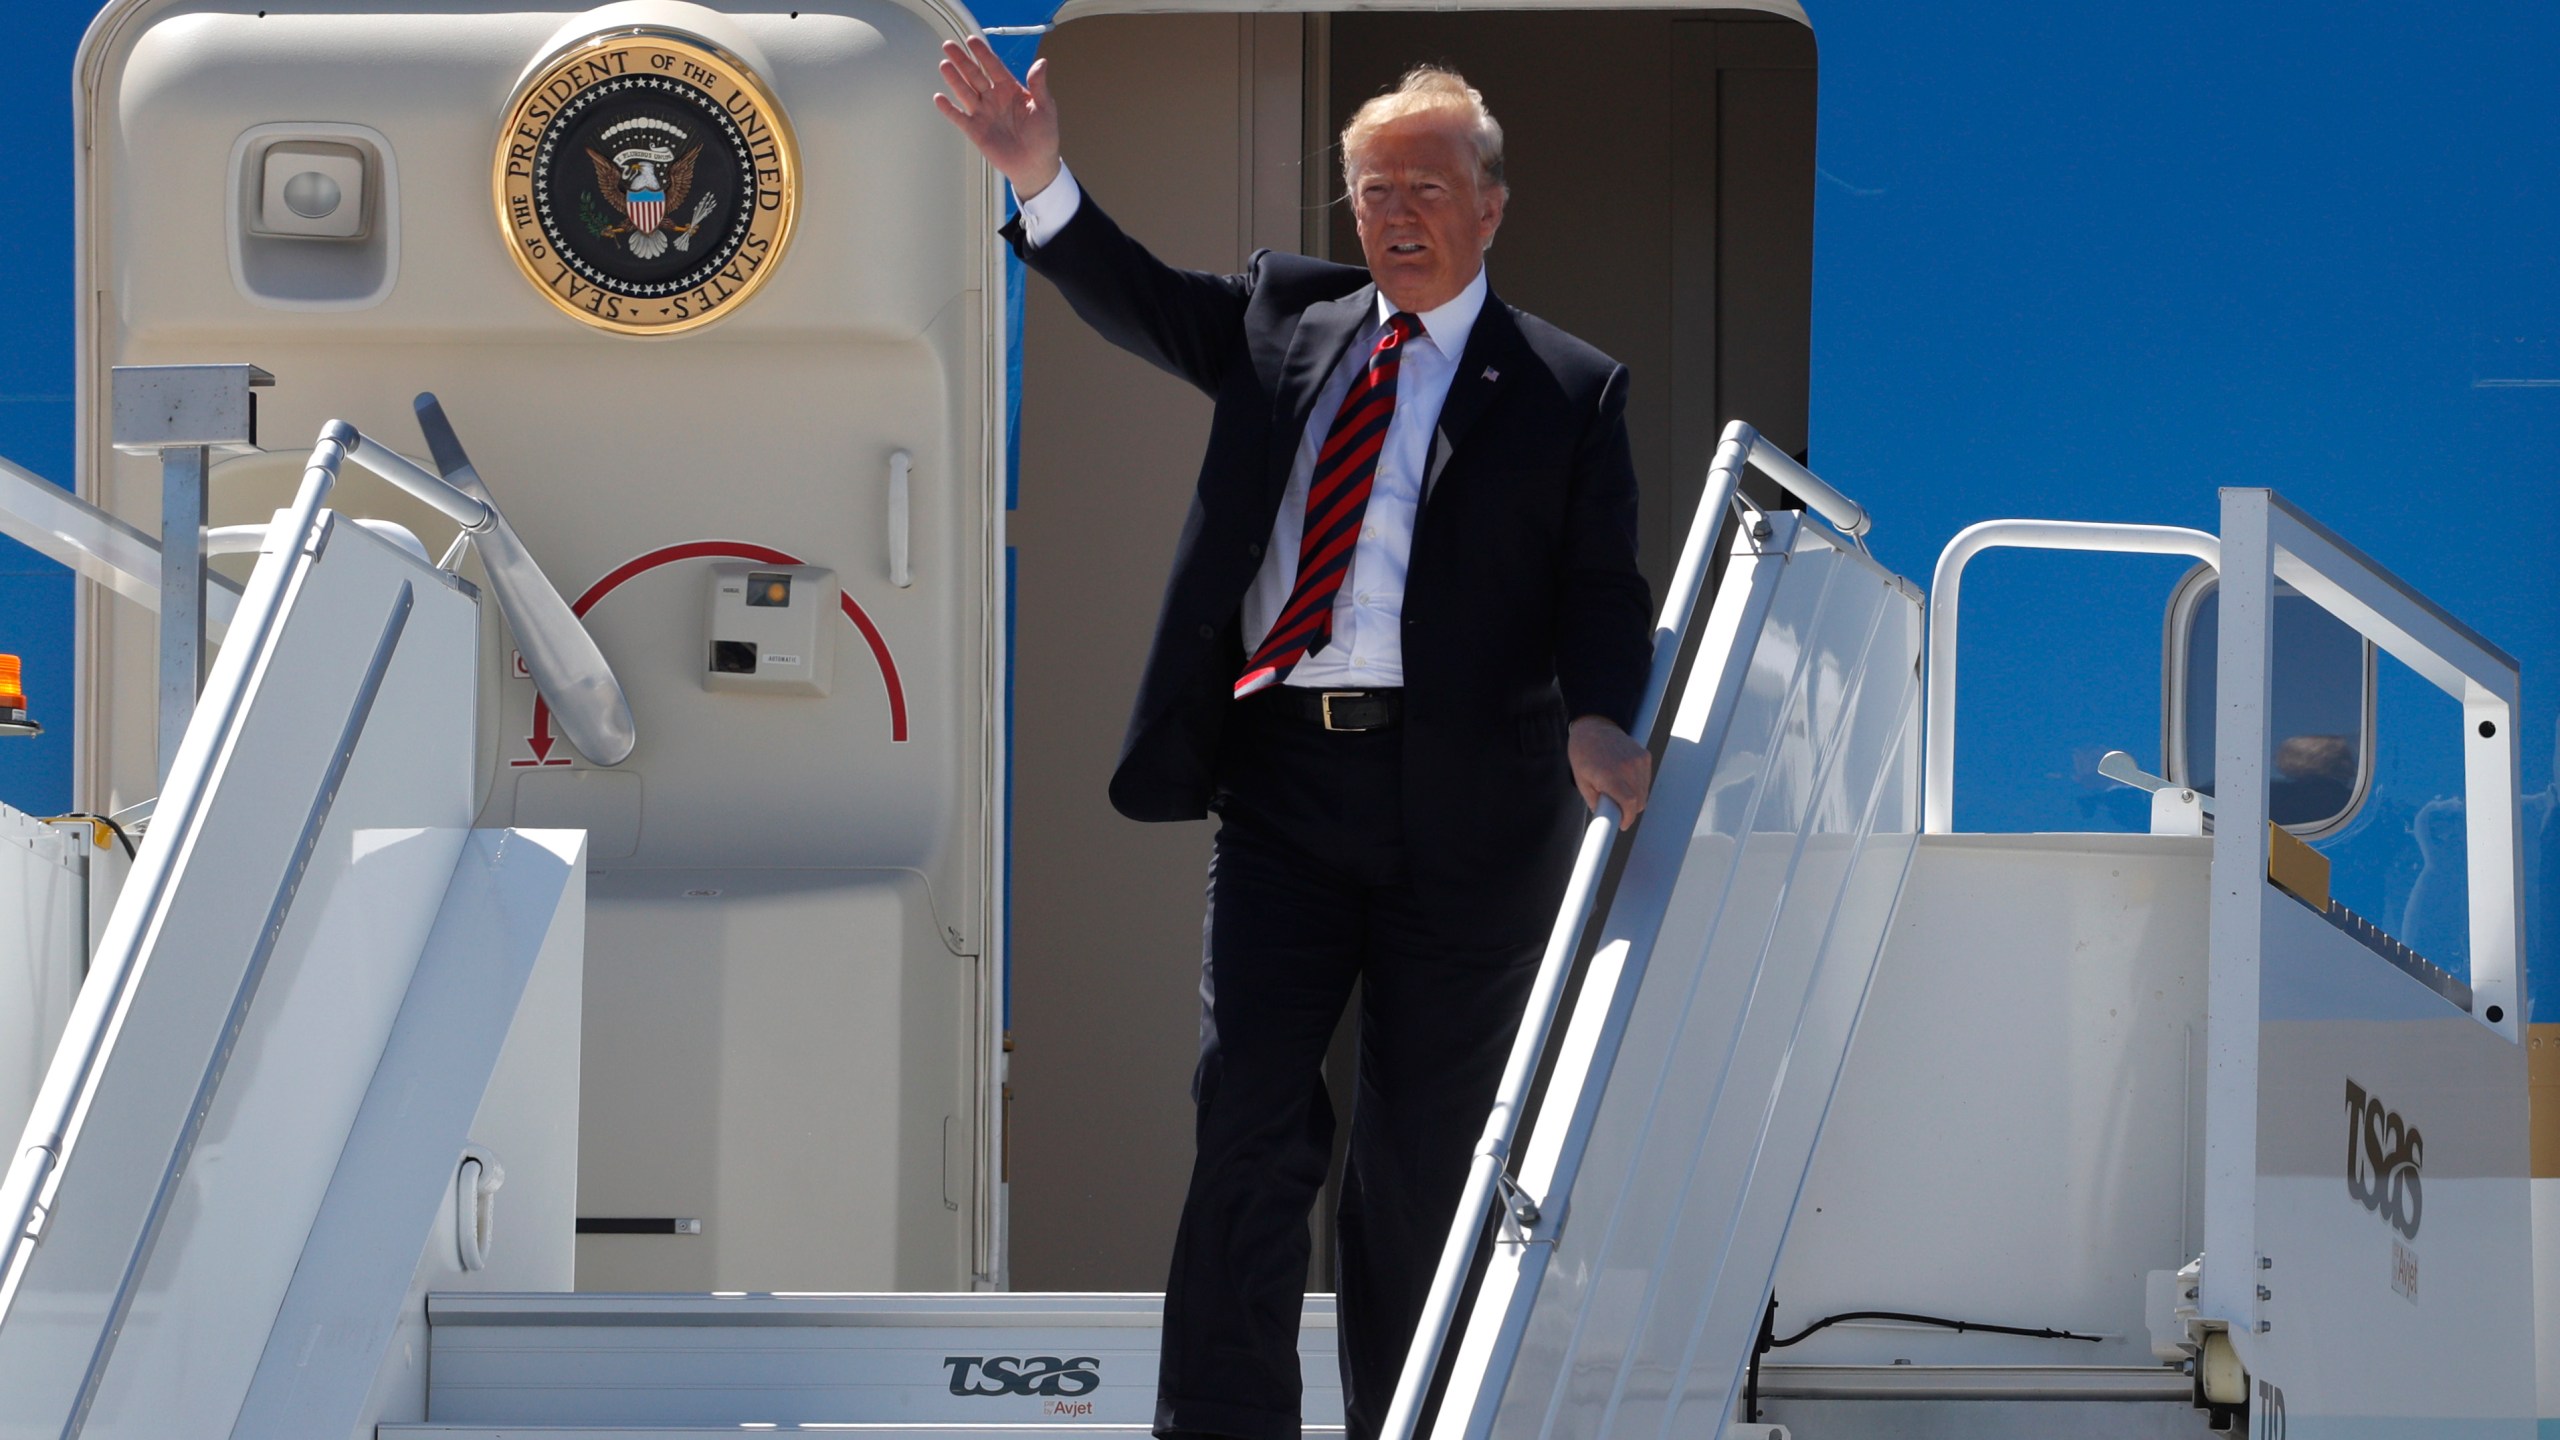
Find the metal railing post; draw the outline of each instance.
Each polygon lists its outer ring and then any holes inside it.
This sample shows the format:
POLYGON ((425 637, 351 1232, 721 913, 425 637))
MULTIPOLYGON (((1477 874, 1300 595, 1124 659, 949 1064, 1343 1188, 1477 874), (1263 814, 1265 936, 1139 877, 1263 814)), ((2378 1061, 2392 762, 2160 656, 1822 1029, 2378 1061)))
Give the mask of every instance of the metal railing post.
POLYGON ((1943 550, 1932 575, 1928 619, 1923 776, 1923 834, 1949 834, 1953 820, 1957 647, 1962 577, 1971 560, 1987 549, 2014 548, 2184 556, 2219 569, 2221 549, 2218 538, 2201 530, 2158 525, 2014 519, 1980 522, 1959 532, 1943 550))
POLYGON ((112 371, 111 440, 115 450, 130 454, 157 454, 161 463, 156 774, 165 786, 207 673, 207 576, 204 538, 208 522, 209 476, 213 449, 256 446, 255 388, 273 385, 273 375, 251 364, 119 366, 112 371))
POLYGON ((206 670, 205 582, 206 564, 203 541, 207 520, 210 447, 198 445, 161 448, 161 514, 160 589, 162 600, 158 622, 157 723, 157 776, 164 785, 173 767, 178 746, 190 721, 206 670))

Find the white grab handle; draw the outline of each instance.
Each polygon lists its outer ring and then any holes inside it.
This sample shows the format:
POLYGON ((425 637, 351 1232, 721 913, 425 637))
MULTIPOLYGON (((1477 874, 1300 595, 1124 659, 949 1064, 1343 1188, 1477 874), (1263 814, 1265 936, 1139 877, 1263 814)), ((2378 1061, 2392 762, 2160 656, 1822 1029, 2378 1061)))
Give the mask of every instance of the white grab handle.
POLYGON ((911 488, 911 454, 901 449, 891 455, 888 497, 888 529, 890 581, 897 588, 909 588, 913 581, 910 544, 911 488))
POLYGON ((467 1151, 459 1168, 455 1188, 455 1230, 459 1263, 466 1273, 485 1270, 493 1239, 494 1197, 505 1181, 503 1166, 483 1151, 467 1151))

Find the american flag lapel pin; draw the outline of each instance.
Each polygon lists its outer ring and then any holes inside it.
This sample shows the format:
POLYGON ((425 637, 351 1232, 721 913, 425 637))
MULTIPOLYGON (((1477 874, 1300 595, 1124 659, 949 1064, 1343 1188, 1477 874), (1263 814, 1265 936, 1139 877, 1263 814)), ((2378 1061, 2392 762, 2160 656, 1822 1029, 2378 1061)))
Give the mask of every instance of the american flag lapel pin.
POLYGON ((1488 366, 1482 373, 1482 379, 1487 383, 1499 381, 1499 373, 1496 368, 1488 366))

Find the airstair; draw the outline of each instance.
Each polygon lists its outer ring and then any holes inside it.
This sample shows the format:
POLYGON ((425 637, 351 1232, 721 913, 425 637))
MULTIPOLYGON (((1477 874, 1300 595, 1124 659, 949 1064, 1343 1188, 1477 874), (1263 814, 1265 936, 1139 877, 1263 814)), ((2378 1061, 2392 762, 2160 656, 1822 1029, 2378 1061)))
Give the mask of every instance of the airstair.
MULTIPOLYGON (((1078 1423, 1143 1427, 1151 1418, 1159 1301, 1149 1296, 636 1296, 567 1293, 564 1158, 575 1123, 561 1054, 537 1054, 574 1007, 581 857, 577 836, 471 831, 468 789, 476 594, 445 565, 323 508, 341 465, 360 464, 449 513, 473 536, 539 683, 584 750, 629 749, 630 721, 608 669, 513 538, 430 396, 419 402, 441 477, 341 423, 324 432, 293 508, 275 517, 235 617, 8 1183, 15 1210, 0 1358, 14 1434, 345 1433, 374 1417, 421 1416, 427 1428, 1078 1423), (483 1155, 502 1110, 517 1127, 551 1127, 483 1155), (505 1294, 446 1289, 454 1278, 535 1287, 505 1294), (504 1183, 505 1243, 489 1233, 504 1183)), ((1747 1219, 1716 1264, 1654 1302, 1681 1313, 1722 1292, 1746 1333, 1880 942, 1916 826, 1918 594, 1858 552, 1863 513, 1737 425, 1721 451, 1665 613, 1644 719, 1662 710, 1719 531, 1735 534, 1724 583, 1673 717, 1654 816, 1619 883, 1545 1105, 1574 1123, 1514 1178, 1506 1160, 1616 834, 1613 813, 1595 817, 1479 1169, 1469 1237, 1499 1188, 1503 1239, 1480 1319, 1537 1293, 1523 1258, 1548 1255, 1577 1195, 1595 1216, 1645 1197, 1676 1197, 1671 1210, 1572 1230, 1654 1250, 1693 1239, 1697 1211, 1734 1210, 1747 1219), (1753 461, 1841 522, 1740 505, 1739 474, 1753 461), (1601 1082, 1629 1053, 1676 1113, 1604 1106, 1601 1082), (1682 1008, 1633 1005, 1646 976, 1691 997, 1682 1008), (1700 1062, 1728 1071, 1720 1093, 1677 1097, 1700 1062), (1745 1179, 1738 1191, 1686 1184, 1699 1171, 1745 1179)), ((1305 1324, 1310 1424, 1339 1424, 1328 1301, 1315 1298, 1305 1324)), ((101 516, 78 546, 95 565, 115 537, 101 516)), ((1488 1375, 1476 1326, 1460 1363, 1488 1375)))
MULTIPOLYGON (((2163 834, 2011 855, 1946 834, 1952 729, 1922 731, 1950 688, 1960 557, 1938 577, 1940 614, 1864 551, 1867 512, 1737 423, 1725 431, 1663 612, 1641 723, 1661 740, 1657 788, 1611 884, 1617 815, 1592 817, 1386 1429, 1393 1440, 1777 1433, 1762 1396, 1838 1402, 1802 1434, 1894 1435, 1955 1404, 2080 1403, 2071 1433, 2147 1435, 2334 1419, 2364 1434, 2531 1434, 2534 1354, 2523 1151, 2511 661, 2266 491, 2226 491, 2223 536, 2100 527, 2010 533, 2006 543, 2208 551, 2227 590, 2224 694, 2268 693, 2264 614, 2280 578, 2457 697, 2470 741, 2473 965, 2457 995, 2317 907, 2264 814, 2265 705, 2225 708, 2217 841, 2175 832, 2199 803, 2191 790, 2154 806, 2163 834), (1931 1003, 1993 1018, 2026 989, 1994 972, 2109 936, 2131 910, 1962 900, 2022 883, 2153 889, 2125 956, 2085 962, 2196 989, 2188 1037, 2210 1020, 2194 1236, 2125 1251, 2158 1264, 2146 1286, 2094 1235, 2095 1288, 2041 1285, 2033 1256, 2002 1296, 2082 1306, 2058 1327, 1986 1325, 2005 1349, 1916 1365, 1852 1353, 1783 1368, 1772 1360, 1772 1290, 1848 1309, 1940 1267, 1934 1246, 1990 1264, 2002 1238, 1886 1207, 1854 1234, 1804 1223, 1824 1202, 1876 1203, 1865 1157, 1914 1127, 1901 1079, 1932 1063, 1931 1003), (2375 1204, 2330 1205, 2339 1073, 2353 1112, 2346 1189, 2375 1204), (2425 1306, 2417 1283, 2418 1157, 2379 1151, 2427 1126, 2425 1306), (2389 1240, 2394 1289, 2377 1310, 2359 1266, 2389 1240), (1743 498, 1754 469, 1807 507, 1770 509, 1743 498), (1861 1151, 1821 1148, 1837 1114, 1861 1151)), ((993 1437, 1047 1426, 1136 1435, 1151 1422, 1160 1301, 1149 1295, 576 1293, 571 1282, 584 851, 579 833, 472 830, 469 779, 480 593, 399 535, 324 508, 341 465, 359 464, 450 514, 471 538, 544 694, 583 751, 628 749, 632 725, 609 667, 512 534, 431 398, 420 398, 433 469, 333 421, 292 506, 275 517, 8 1175, 0 1292, 0 1435, 705 1437, 781 1429, 993 1437)), ((1311 1296, 1300 1332, 1309 1430, 1341 1425, 1330 1299, 1311 1296)), ((53 539, 106 564, 103 522, 74 513, 53 539)), ((2048 1433, 2014 1408, 1968 1422, 1976 1434, 2048 1433)), ((2025 1224, 2055 1208, 2020 1171, 2025 1224)), ((2137 1145, 2148 1190, 2174 1146, 2137 1145)), ((2103 1058, 2119 1040, 2094 1031, 2069 1041, 2103 1058)))

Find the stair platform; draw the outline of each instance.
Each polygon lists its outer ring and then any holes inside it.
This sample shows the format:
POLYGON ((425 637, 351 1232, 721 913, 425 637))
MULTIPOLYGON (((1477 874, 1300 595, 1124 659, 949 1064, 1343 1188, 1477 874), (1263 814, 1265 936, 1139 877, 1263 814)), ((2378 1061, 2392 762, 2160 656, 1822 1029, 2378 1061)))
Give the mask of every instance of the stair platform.
MULTIPOLYGON (((1163 1304, 1156 1294, 627 1294, 438 1294, 428 1299, 432 1351, 426 1425, 382 1426, 383 1436, 630 1435, 665 1440, 799 1427, 923 1434, 969 1440, 1043 1426, 1143 1433, 1153 1420, 1163 1304)), ((1341 1426, 1334 1297, 1307 1299, 1299 1333, 1310 1431, 1341 1426)))

